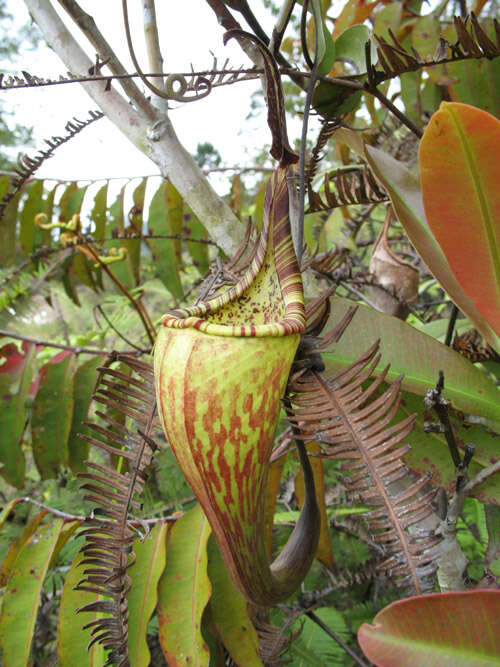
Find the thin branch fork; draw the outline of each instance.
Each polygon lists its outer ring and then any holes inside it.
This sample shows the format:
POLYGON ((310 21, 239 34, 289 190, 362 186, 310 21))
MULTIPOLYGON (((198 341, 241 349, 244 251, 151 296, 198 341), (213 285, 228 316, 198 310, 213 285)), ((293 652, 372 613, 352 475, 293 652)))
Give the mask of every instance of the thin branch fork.
MULTIPOLYGON (((83 515, 75 515, 55 509, 28 496, 24 496, 22 497, 16 498, 13 506, 21 502, 26 502, 45 511, 54 516, 62 519, 66 522, 75 521, 81 521, 83 524, 91 519, 83 515)), ((130 527, 139 528, 144 525, 154 525, 158 523, 170 522, 174 522, 182 516, 184 512, 178 511, 173 514, 165 517, 160 517, 148 519, 130 519, 127 523, 130 527)), ((107 523, 111 523, 110 519, 101 518, 98 520, 107 523)))
MULTIPOLYGON (((56 343, 49 341, 42 340, 28 336, 19 334, 8 330, 0 330, 0 336, 9 337, 13 339, 29 342, 38 346, 49 347, 73 352, 77 355, 81 354, 96 355, 104 355, 111 356, 118 353, 114 350, 105 350, 94 348, 89 348, 56 343)), ((129 350, 120 351, 119 354, 138 355, 138 351, 133 349, 129 350)))

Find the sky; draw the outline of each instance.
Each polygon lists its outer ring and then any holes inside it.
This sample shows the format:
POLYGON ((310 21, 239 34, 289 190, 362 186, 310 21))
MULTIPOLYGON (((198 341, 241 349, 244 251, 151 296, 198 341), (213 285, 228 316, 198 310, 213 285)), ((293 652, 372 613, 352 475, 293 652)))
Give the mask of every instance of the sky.
MULTIPOLYGON (((198 142, 210 141, 219 151, 224 165, 250 166, 254 164, 254 156, 270 138, 264 114, 249 121, 250 95, 260 86, 257 80, 217 89, 204 99, 190 104, 174 104, 170 116, 181 141, 189 151, 195 152, 198 142)), ((197 70, 210 69, 215 54, 220 65, 229 57, 231 66, 252 65, 234 40, 225 48, 222 44, 223 30, 218 24, 212 11, 203 0, 164 0, 157 3, 158 22, 166 72, 197 70)), ((46 162, 37 173, 39 177, 69 180, 130 177, 157 174, 157 167, 134 147, 106 118, 86 129, 66 145, 57 150, 55 156, 46 162)), ((43 88, 0 91, 5 108, 14 109, 17 123, 33 126, 35 143, 27 152, 33 154, 42 147, 44 138, 64 133, 64 125, 74 116, 83 120, 95 105, 77 83, 43 88)), ((94 16, 97 24, 128 70, 133 71, 125 43, 120 0, 80 0, 83 9, 94 16)), ((55 78, 67 72, 58 57, 42 42, 36 51, 26 50, 15 65, 2 63, 3 69, 25 70, 36 76, 55 78)), ((137 25, 135 46, 140 60, 147 71, 139 0, 128 0, 132 26, 137 25)), ((7 0, 8 11, 15 16, 18 25, 30 20, 23 0, 7 0)), ((273 17, 262 8, 258 16, 266 32, 272 32, 273 17)), ((75 28, 74 33, 93 61, 96 52, 75 28)), ((213 186, 224 191, 227 187, 217 176, 213 186)), ((256 14, 260 3, 255 3, 256 14)), ((295 131, 301 132, 298 123, 295 131)))

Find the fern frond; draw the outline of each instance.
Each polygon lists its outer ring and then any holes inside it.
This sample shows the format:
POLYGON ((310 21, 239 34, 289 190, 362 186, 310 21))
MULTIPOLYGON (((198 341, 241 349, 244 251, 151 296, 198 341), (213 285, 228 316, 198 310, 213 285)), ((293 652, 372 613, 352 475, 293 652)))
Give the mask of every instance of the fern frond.
POLYGON ((94 111, 92 109, 89 113, 89 118, 84 121, 74 118, 65 125, 65 129, 67 133, 63 136, 54 136, 44 142, 50 147, 46 150, 41 150, 33 158, 23 154, 20 154, 17 162, 18 166, 14 170, 15 176, 11 179, 10 188, 0 201, 0 221, 2 218, 6 207, 27 180, 35 173, 45 160, 53 156, 55 150, 67 142, 84 129, 94 122, 102 118, 104 114, 98 110, 94 111))
POLYGON ((131 585, 127 570, 135 560, 132 549, 135 533, 127 522, 130 510, 141 507, 134 496, 142 492, 145 481, 145 471, 149 465, 156 446, 151 434, 156 424, 156 404, 151 366, 129 355, 117 355, 112 359, 120 362, 132 374, 102 366, 93 399, 115 412, 115 418, 104 412, 95 412, 106 424, 85 423, 96 436, 79 436, 110 455, 122 457, 126 471, 118 472, 113 466, 86 461, 89 471, 78 476, 84 480, 85 500, 96 503, 96 508, 80 534, 87 539, 82 549, 85 578, 77 584, 76 589, 95 593, 109 598, 82 606, 77 612, 103 612, 107 615, 85 625, 83 629, 92 628, 89 648, 98 641, 109 653, 106 665, 116 664, 120 667, 129 667, 127 646, 128 630, 128 612, 127 595, 131 585), (119 414, 125 418, 121 424, 119 414))
POLYGON ((396 424, 390 425, 400 403, 400 378, 379 395, 379 390, 386 375, 388 367, 374 380, 368 381, 380 359, 377 342, 355 362, 333 376, 322 377, 316 370, 300 371, 291 380, 293 395, 294 414, 290 420, 298 426, 305 441, 317 440, 324 447, 324 456, 342 461, 341 469, 348 474, 346 484, 350 497, 373 508, 364 515, 374 539, 383 549, 385 555, 379 569, 418 594, 425 588, 427 579, 435 570, 435 555, 432 548, 438 542, 435 537, 418 529, 418 524, 432 513, 433 490, 427 490, 428 476, 413 482, 402 460, 403 455, 411 448, 407 445, 400 446, 401 441, 412 431, 415 414, 396 424))
POLYGON ((322 158, 321 152, 330 138, 336 130, 340 127, 342 122, 340 118, 335 118, 330 120, 326 119, 322 120, 321 128, 312 151, 305 176, 307 182, 311 182, 316 173, 317 168, 322 158))
POLYGON ((345 171, 338 170, 329 174, 325 174, 324 181, 324 194, 325 200, 323 200, 319 193, 313 190, 311 182, 308 180, 308 187, 309 207, 306 213, 329 210, 345 205, 358 204, 366 204, 383 202, 388 200, 388 196, 380 186, 367 168, 360 168, 355 170, 345 171), (331 189, 335 185, 335 192, 331 189))
POLYGON ((390 42, 384 38, 376 35, 378 59, 383 71, 377 70, 374 66, 369 73, 371 79, 377 84, 405 73, 436 65, 465 60, 486 58, 490 60, 500 55, 500 26, 497 20, 493 20, 495 32, 495 41, 489 37, 485 30, 481 27, 473 11, 467 18, 454 17, 454 24, 458 40, 453 44, 441 38, 433 59, 429 61, 424 60, 415 48, 411 47, 411 53, 406 50, 389 28, 390 42))

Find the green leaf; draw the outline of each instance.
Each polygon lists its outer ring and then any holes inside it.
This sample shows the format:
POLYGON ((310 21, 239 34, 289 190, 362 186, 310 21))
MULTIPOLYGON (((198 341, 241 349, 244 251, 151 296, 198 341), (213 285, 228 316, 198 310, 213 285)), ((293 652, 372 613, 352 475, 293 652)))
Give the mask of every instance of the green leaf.
POLYGON ((418 176, 409 171, 407 167, 379 149, 366 146, 365 150, 361 149, 373 172, 388 192, 398 219, 405 229, 411 242, 431 272, 454 302, 488 341, 492 346, 500 348, 500 340, 477 310, 472 300, 464 292, 450 268, 444 254, 430 229, 426 219, 418 176))
POLYGON ((27 542, 29 541, 38 528, 41 522, 47 513, 47 511, 43 510, 37 514, 33 520, 25 526, 24 530, 21 536, 14 540, 10 546, 8 551, 2 563, 0 574, 0 588, 4 588, 12 575, 17 558, 27 542))
POLYGON ((201 620, 204 609, 210 597, 211 587, 207 572, 207 542, 210 535, 210 526, 200 506, 198 505, 181 517, 170 530, 167 545, 166 559, 167 565, 164 573, 159 582, 158 595, 159 638, 166 659, 170 667, 188 664, 192 667, 204 667, 209 661, 209 652, 201 633, 201 620))
MULTIPOLYGON (((208 235, 206 229, 198 218, 189 207, 184 206, 182 235, 191 239, 208 239, 208 235)), ((208 250, 209 246, 205 243, 199 243, 186 241, 185 244, 196 268, 202 277, 208 272, 210 263, 208 250)))
MULTIPOLYGON (((0 265, 3 268, 10 266, 16 262, 16 240, 17 218, 17 213, 21 192, 18 192, 9 202, 4 211, 0 224, 0 265)), ((0 178, 0 196, 8 190, 9 178, 7 176, 0 178)))
POLYGON ((2 381, 9 380, 9 376, 0 376, 0 461, 3 465, 0 472, 4 479, 17 488, 22 488, 25 480, 25 460, 22 448, 22 439, 25 427, 26 417, 25 403, 29 392, 32 374, 32 365, 36 352, 36 346, 32 344, 27 344, 25 357, 16 393, 11 394, 8 387, 2 387, 2 381))
POLYGON ((377 614, 372 625, 363 624, 358 633, 358 640, 366 657, 377 665, 435 665, 441 667, 477 667, 497 664, 500 653, 500 633, 495 631, 500 615, 500 591, 482 590, 424 595, 394 602, 377 614))
POLYGON ((93 233, 94 238, 99 241, 103 239, 105 235, 106 224, 107 220, 106 214, 107 212, 107 203, 108 181, 97 192, 94 198, 94 205, 90 214, 90 218, 94 223, 95 227, 93 233))
POLYGON ((390 41, 389 28, 396 35, 401 22, 403 8, 400 2, 391 2, 376 13, 373 29, 373 33, 378 36, 390 41))
POLYGON ((218 635, 234 662, 238 665, 258 666, 262 664, 260 657, 258 637, 250 618, 246 601, 234 587, 227 572, 227 570, 214 538, 211 536, 208 545, 208 573, 212 587, 212 593, 210 599, 212 618, 217 630, 218 635))
MULTIPOLYGON (((388 363, 392 364, 386 379, 391 382, 403 373, 402 388, 410 392, 424 396, 427 390, 435 386, 439 369, 444 370, 446 396, 451 401, 454 408, 469 414, 479 415, 488 419, 500 421, 499 391, 492 381, 482 372, 458 353, 402 321, 364 306, 360 304, 347 332, 333 348, 334 352, 324 355, 327 368, 338 371, 358 359, 379 337, 382 358, 372 374, 379 374, 388 363)), ((332 300, 332 313, 330 324, 340 321, 352 301, 335 296, 332 300)))
POLYGON ((496 334, 500 338, 500 188, 500 163, 491 146, 500 146, 500 121, 482 110, 463 104, 443 102, 439 110, 432 117, 421 140, 419 151, 419 159, 424 207, 429 226, 441 248, 457 281, 496 334))
POLYGON ((148 624, 156 605, 157 599, 157 588, 158 582, 165 568, 166 542, 169 526, 166 522, 157 524, 143 541, 135 539, 133 549, 136 558, 135 563, 129 568, 128 573, 132 580, 132 588, 128 595, 129 615, 129 629, 128 642, 130 663, 131 667, 147 667, 150 663, 150 654, 146 639, 148 624))
POLYGON ((74 473, 81 472, 85 470, 84 462, 88 456, 89 447, 89 443, 80 438, 78 434, 90 434, 90 429, 82 424, 87 418, 92 395, 97 377, 97 368, 105 361, 105 356, 101 355, 96 355, 79 366, 74 374, 73 395, 74 402, 70 433, 68 439, 68 457, 69 465, 74 473))
MULTIPOLYGON (((142 235, 144 202, 147 179, 143 178, 133 191, 133 209, 129 212, 128 219, 129 225, 128 229, 139 236, 142 235)), ((140 284, 141 239, 131 239, 123 242, 123 246, 127 248, 127 262, 134 279, 134 285, 140 284)))
POLYGON ((362 24, 352 26, 343 31, 335 41, 335 59, 348 62, 354 65, 358 74, 362 74, 366 73, 365 43, 370 41, 370 49, 372 64, 376 64, 378 58, 375 45, 370 40, 370 31, 368 27, 362 24))
POLYGON ((57 639, 58 658, 60 667, 102 667, 105 661, 105 651, 100 643, 94 644, 88 652, 87 647, 90 639, 88 630, 83 631, 83 625, 101 618, 104 614, 96 612, 87 612, 84 616, 76 614, 77 609, 101 599, 97 594, 75 589, 76 584, 84 577, 84 568, 81 564, 84 554, 78 553, 72 564, 70 569, 66 576, 59 607, 57 639))
MULTIPOLYGON (((168 234, 179 236, 182 234, 183 219, 183 199, 171 182, 167 180, 166 187, 167 221, 168 229, 168 234)), ((179 267, 182 263, 181 253, 182 255, 181 239, 173 239, 173 244, 176 263, 179 267)))
POLYGON ((78 187, 77 182, 71 182, 65 189, 60 199, 59 204, 60 213, 59 217, 59 221, 67 222, 71 220, 74 214, 79 214, 81 210, 83 199, 87 190, 88 186, 78 187))
MULTIPOLYGON (((183 294, 175 253, 175 245, 171 239, 160 238, 158 239, 150 239, 149 244, 155 263, 156 273, 174 297, 181 298, 183 294)), ((150 204, 148 222, 148 230, 149 234, 160 235, 170 235, 170 230, 167 220, 167 202, 168 184, 163 182, 154 195, 150 204)))
POLYGON ((11 512, 15 505, 20 501, 16 498, 11 500, 6 504, 5 504, 0 514, 0 533, 4 524, 11 512))
POLYGON ((32 423, 32 442, 34 458, 42 479, 56 477, 61 466, 68 466, 68 439, 71 427, 74 402, 73 393, 73 388, 75 364, 75 354, 67 352, 55 357, 40 370, 40 382, 33 406, 32 423))
MULTIPOLYGON (((108 222, 106 229, 107 238, 117 235, 123 236, 125 232, 124 203, 125 189, 125 184, 121 189, 117 197, 109 208, 108 222)), ((135 287, 135 282, 132 268, 128 256, 124 260, 108 265, 109 269, 122 284, 129 289, 135 287)), ((102 244, 108 251, 112 248, 118 249, 121 247, 126 247, 126 242, 120 238, 115 240, 107 240, 102 244)))
POLYGON ((28 255, 33 252, 36 228, 34 223, 34 219, 37 214, 43 211, 43 204, 42 200, 43 194, 43 181, 34 181, 30 188, 29 192, 19 216, 20 224, 19 240, 21 248, 24 254, 28 255))
MULTIPOLYGON (((5 665, 27 665, 30 656, 42 585, 51 561, 62 546, 61 534, 65 527, 63 520, 55 519, 49 524, 37 527, 18 554, 6 585, 0 620, 0 662, 5 665)), ((65 541, 69 538, 79 522, 74 522, 73 530, 66 528, 65 541)))
MULTIPOLYGON (((448 89, 451 100, 468 104, 478 107, 498 118, 500 114, 500 59, 497 57, 490 60, 485 58, 448 63, 446 69, 448 76, 448 89)), ((496 30, 492 18, 487 18, 481 21, 481 26, 491 40, 496 41, 496 30)), ((457 37, 454 25, 449 25, 444 31, 444 36, 449 42, 455 43, 457 37)))

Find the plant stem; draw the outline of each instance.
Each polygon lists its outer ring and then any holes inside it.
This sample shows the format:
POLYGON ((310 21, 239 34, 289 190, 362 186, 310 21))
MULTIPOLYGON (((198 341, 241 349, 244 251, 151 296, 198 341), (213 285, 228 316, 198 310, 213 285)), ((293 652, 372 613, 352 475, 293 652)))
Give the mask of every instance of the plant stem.
MULTIPOLYGON (((110 355, 113 351, 61 344, 55 343, 48 341, 41 340, 28 336, 15 333, 8 330, 0 330, 0 336, 4 336, 19 340, 25 341, 45 347, 50 347, 58 349, 71 351, 78 355, 78 354, 101 355, 110 355)), ((136 355, 138 354, 137 350, 124 350, 119 353, 124 354, 136 355)))

